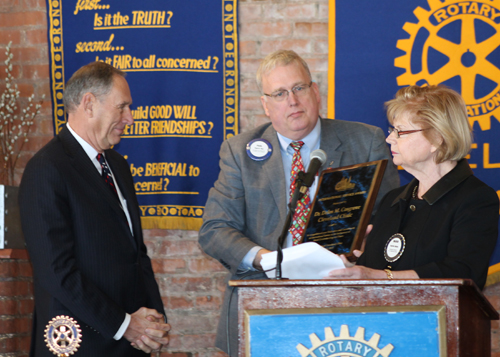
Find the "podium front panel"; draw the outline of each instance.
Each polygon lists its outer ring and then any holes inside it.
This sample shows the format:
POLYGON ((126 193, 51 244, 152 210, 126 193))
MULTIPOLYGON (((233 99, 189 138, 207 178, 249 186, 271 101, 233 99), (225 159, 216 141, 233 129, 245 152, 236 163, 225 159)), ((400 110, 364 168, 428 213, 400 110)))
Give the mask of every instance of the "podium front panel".
POLYGON ((245 311, 245 328, 247 332, 245 351, 246 357, 288 357, 292 356, 311 357, 343 356, 384 357, 402 356, 409 357, 446 357, 446 315, 444 306, 400 306, 396 307, 335 308, 313 309, 293 309, 249 310, 245 311))
POLYGON ((489 356, 491 349, 491 320, 498 320, 499 315, 477 288, 471 280, 455 279, 441 279, 433 280, 419 279, 415 280, 310 280, 262 280, 230 281, 230 286, 238 287, 238 317, 239 357, 279 356, 292 357, 369 356, 373 351, 377 351, 376 357, 424 356, 489 356), (431 330, 436 329, 434 335, 425 340, 413 334, 417 330, 431 330), (411 348, 404 345, 405 336, 412 339, 411 348), (333 347, 347 349, 336 354, 333 347), (406 317, 419 323, 405 322, 406 317), (419 354, 408 354, 419 349, 419 354), (285 354, 279 354, 286 348, 285 354), (427 319, 426 324, 421 323, 427 319))

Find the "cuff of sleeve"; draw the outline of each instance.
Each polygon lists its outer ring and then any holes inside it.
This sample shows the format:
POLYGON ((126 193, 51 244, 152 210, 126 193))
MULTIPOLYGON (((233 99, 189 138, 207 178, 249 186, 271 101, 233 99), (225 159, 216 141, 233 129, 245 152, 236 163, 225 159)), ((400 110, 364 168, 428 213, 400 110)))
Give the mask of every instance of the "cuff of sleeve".
POLYGON ((245 256, 242 261, 238 267, 238 273, 242 272, 251 271, 256 271, 256 270, 253 266, 253 262, 257 254, 262 247, 258 246, 254 246, 245 256))
POLYGON ((113 338, 116 340, 120 340, 123 336, 129 325, 131 320, 131 318, 130 314, 126 313, 125 319, 117 332, 113 338))

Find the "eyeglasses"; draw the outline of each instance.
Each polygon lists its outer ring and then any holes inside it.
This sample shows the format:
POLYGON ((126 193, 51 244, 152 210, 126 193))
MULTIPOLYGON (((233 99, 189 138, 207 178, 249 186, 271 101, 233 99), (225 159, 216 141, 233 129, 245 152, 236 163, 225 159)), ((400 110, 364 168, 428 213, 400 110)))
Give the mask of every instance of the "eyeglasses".
POLYGON ((405 131, 399 130, 391 126, 388 128, 388 132, 390 136, 394 131, 396 135, 396 138, 400 138, 401 135, 405 135, 417 132, 423 131, 428 129, 428 128, 413 130, 403 130, 405 131))
POLYGON ((285 100, 289 97, 290 92, 292 92, 295 96, 300 97, 304 96, 307 93, 313 82, 310 82, 310 84, 304 84, 298 85, 294 87, 290 90, 282 90, 276 91, 270 94, 268 94, 264 93, 265 96, 272 97, 276 102, 281 102, 285 100))

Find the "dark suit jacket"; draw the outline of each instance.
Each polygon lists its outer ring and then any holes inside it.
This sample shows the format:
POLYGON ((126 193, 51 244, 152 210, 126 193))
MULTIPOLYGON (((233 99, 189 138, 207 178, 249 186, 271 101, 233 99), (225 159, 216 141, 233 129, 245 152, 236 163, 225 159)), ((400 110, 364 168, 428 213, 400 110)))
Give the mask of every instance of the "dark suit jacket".
POLYGON ((499 202, 496 192, 473 175, 466 160, 461 160, 457 166, 433 186, 423 197, 422 201, 414 200, 410 202, 416 206, 415 212, 407 209, 413 189, 418 182, 414 180, 407 185, 396 189, 387 194, 373 220, 374 227, 368 237, 364 253, 356 263, 375 269, 384 269, 387 263, 383 254, 386 243, 392 235, 399 232, 405 236, 406 246, 401 259, 391 264, 394 270, 415 270, 420 278, 452 278, 473 279, 481 290, 486 280, 490 257, 493 252, 498 236, 499 202))
MULTIPOLYGON (((204 215, 204 222, 199 233, 199 242, 205 252, 221 262, 232 274, 232 279, 236 279, 237 268, 252 247, 260 246, 272 251, 277 250, 277 240, 284 225, 287 213, 286 183, 279 141, 275 130, 269 122, 249 132, 238 135, 223 142, 220 152, 220 165, 221 171, 218 179, 209 193, 204 215), (273 148, 272 157, 263 161, 254 161, 247 155, 246 144, 255 138, 263 138, 270 142, 273 148)), ((389 160, 379 196, 381 197, 390 190, 399 186, 399 177, 385 141, 385 137, 380 128, 360 123, 325 119, 321 119, 321 149, 325 151, 328 158, 322 170, 383 159, 389 160)), ((230 289, 226 289, 226 293, 217 336, 217 347, 227 351, 225 326, 230 289)), ((231 354, 236 356, 237 340, 237 297, 233 296, 231 303, 230 331, 231 337, 231 354)), ((266 278, 263 274, 256 278, 266 278)))
POLYGON ((105 156, 128 206, 134 233, 133 237, 124 213, 117 199, 106 185, 86 153, 66 127, 54 138, 31 159, 27 165, 21 183, 19 197, 23 230, 34 272, 35 298, 35 308, 31 355, 53 357, 44 343, 44 328, 54 316, 65 315, 72 317, 78 322, 82 330, 82 342, 77 356, 131 356, 144 354, 132 348, 127 340, 123 338, 118 342, 113 339, 124 319, 126 312, 130 314, 144 306, 164 313, 162 302, 143 240, 139 210, 132 179, 127 162, 114 150, 106 150, 105 156))

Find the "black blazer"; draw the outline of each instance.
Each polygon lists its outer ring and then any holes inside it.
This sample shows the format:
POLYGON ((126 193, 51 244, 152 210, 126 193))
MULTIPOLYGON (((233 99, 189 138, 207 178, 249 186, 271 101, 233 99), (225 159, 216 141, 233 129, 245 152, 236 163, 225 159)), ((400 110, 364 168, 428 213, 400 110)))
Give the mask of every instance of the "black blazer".
POLYGON ((440 180, 423 196, 423 200, 411 200, 412 191, 419 181, 414 180, 407 185, 389 192, 384 198, 372 222, 374 226, 367 239, 365 251, 356 264, 376 269, 385 269, 387 262, 384 257, 384 248, 389 238, 396 233, 401 233, 405 236, 406 248, 400 259, 392 264, 393 270, 415 270, 420 278, 453 278, 472 279, 481 290, 486 281, 490 258, 498 238, 499 200, 495 191, 474 176, 466 160, 459 161, 457 166, 440 180), (410 202, 416 206, 415 211, 408 209, 410 202))
POLYGON ((132 177, 126 160, 114 150, 106 150, 105 156, 128 206, 134 234, 132 235, 124 213, 117 199, 105 184, 95 167, 81 146, 65 126, 62 131, 34 156, 27 165, 21 182, 19 198, 23 230, 34 272, 35 298, 34 324, 32 333, 31 356, 53 356, 44 342, 44 328, 52 318, 62 314, 72 317, 79 323, 82 330, 82 342, 77 356, 131 356, 144 354, 132 348, 125 338, 115 342, 113 337, 124 320, 126 312, 130 314, 144 306, 155 309, 164 314, 162 301, 143 239, 138 203, 135 194, 132 177))

